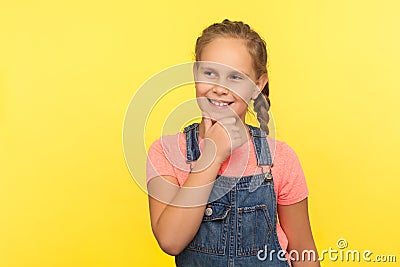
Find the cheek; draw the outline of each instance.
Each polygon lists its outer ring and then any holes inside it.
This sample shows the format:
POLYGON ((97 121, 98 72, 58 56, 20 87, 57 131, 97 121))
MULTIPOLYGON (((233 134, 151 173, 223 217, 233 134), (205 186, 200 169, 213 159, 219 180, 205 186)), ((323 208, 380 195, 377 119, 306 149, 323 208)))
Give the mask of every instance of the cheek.
POLYGON ((206 111, 207 113, 208 109, 208 106, 205 98, 200 96, 201 95, 198 95, 196 100, 199 107, 201 111, 206 111))
POLYGON ((237 110, 235 110, 239 113, 242 113, 247 111, 248 107, 248 103, 241 99, 242 100, 238 101, 238 105, 236 107, 237 110))
POLYGON ((196 83, 195 85, 196 91, 196 95, 197 97, 202 96, 204 96, 209 89, 210 85, 202 83, 196 83))
POLYGON ((252 88, 247 88, 238 92, 238 98, 240 98, 240 100, 246 103, 249 103, 252 97, 253 93, 253 92, 252 88))
POLYGON ((208 101, 205 96, 209 89, 209 85, 202 83, 197 83, 195 84, 196 92, 196 100, 200 109, 203 111, 208 111, 209 108, 208 101))
POLYGON ((234 108, 236 113, 240 115, 239 116, 246 113, 248 109, 248 106, 250 103, 252 95, 249 89, 247 92, 243 92, 240 96, 238 95, 234 96, 236 97, 237 104, 234 108))
POLYGON ((254 90, 254 86, 251 85, 251 84, 244 82, 240 83, 238 83, 231 86, 231 90, 237 100, 237 101, 241 101, 247 103, 249 103, 253 94, 254 90))

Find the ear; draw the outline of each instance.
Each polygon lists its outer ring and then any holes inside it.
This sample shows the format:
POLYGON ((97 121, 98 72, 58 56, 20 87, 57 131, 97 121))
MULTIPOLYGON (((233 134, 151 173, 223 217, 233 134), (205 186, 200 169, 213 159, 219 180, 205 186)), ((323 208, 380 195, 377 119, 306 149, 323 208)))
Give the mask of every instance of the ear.
POLYGON ((268 75, 267 73, 263 73, 256 82, 256 87, 253 93, 252 98, 253 100, 256 99, 263 89, 268 81, 268 75))

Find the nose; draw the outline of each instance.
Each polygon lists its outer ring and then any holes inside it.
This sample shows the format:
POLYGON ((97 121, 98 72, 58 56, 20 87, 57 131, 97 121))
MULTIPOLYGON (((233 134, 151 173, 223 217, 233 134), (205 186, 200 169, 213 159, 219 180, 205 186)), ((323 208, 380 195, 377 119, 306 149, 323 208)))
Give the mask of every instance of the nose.
POLYGON ((212 91, 213 89, 213 92, 219 95, 221 95, 228 94, 229 90, 226 88, 222 86, 214 85, 212 91))

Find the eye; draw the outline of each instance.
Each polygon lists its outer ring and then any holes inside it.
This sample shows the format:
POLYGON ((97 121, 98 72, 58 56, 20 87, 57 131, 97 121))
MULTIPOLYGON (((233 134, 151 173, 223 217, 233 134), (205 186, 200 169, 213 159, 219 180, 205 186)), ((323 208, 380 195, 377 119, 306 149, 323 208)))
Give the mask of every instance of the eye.
POLYGON ((241 76, 242 75, 234 74, 230 76, 232 78, 230 79, 237 80, 241 80, 245 79, 241 76))
POLYGON ((203 74, 208 77, 216 77, 216 73, 212 71, 204 71, 203 74))

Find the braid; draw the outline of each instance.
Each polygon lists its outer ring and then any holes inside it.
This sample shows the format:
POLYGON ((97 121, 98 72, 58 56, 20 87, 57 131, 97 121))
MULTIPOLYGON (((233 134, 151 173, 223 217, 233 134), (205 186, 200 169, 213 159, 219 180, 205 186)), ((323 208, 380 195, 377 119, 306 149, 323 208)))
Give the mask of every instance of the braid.
POLYGON ((261 92, 255 100, 254 98, 254 110, 257 114, 257 118, 260 124, 260 127, 268 136, 269 132, 268 123, 270 118, 268 112, 270 108, 269 89, 268 81, 265 86, 261 92))

